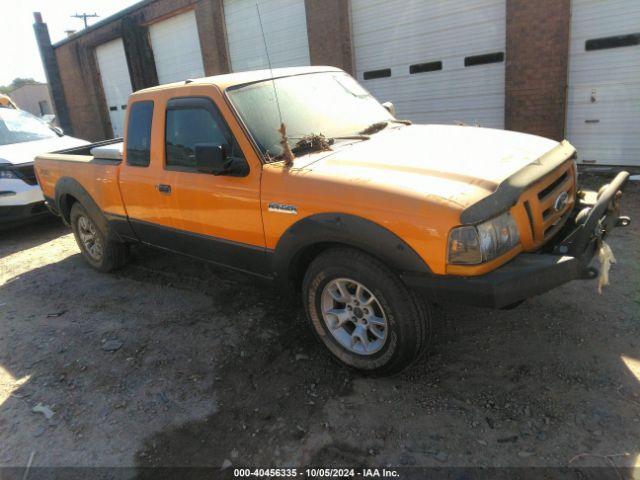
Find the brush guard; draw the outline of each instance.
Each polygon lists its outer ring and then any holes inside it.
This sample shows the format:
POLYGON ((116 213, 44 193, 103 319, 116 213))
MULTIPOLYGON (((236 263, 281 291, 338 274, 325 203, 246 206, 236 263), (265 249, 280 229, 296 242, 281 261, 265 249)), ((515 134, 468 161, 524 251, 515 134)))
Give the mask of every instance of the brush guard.
POLYGON ((607 236, 615 227, 627 227, 630 223, 630 218, 620 215, 621 188, 629 177, 628 172, 621 172, 607 185, 601 188, 599 192, 581 192, 575 210, 567 224, 544 251, 539 253, 522 253, 497 269, 484 275, 467 277, 444 275, 428 275, 409 272, 401 273, 402 281, 425 297, 436 302, 451 302, 496 308, 507 308, 517 305, 525 299, 546 292, 575 279, 595 279, 601 272, 589 264, 607 236))

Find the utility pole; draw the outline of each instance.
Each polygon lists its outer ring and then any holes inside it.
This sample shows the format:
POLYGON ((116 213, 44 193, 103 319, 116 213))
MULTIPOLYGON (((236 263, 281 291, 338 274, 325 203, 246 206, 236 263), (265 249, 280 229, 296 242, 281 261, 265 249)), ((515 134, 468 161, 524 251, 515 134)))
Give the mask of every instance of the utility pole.
POLYGON ((83 19, 84 23, 84 27, 87 28, 88 26, 87 18, 95 18, 99 17, 96 13, 92 14, 83 13, 81 14, 76 13, 70 17, 74 18, 83 19))

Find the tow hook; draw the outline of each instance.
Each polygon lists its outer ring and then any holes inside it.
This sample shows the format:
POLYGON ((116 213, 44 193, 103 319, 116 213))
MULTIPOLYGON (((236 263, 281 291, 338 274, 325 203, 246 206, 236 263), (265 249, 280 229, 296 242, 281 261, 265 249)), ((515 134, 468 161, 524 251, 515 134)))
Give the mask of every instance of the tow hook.
POLYGON ((626 227, 630 225, 631 221, 630 217, 626 216, 620 216, 617 220, 615 226, 618 227, 626 227))
POLYGON ((587 266, 589 267, 584 268, 581 273, 581 279, 588 280, 597 278, 599 274, 599 270, 595 267, 591 266, 587 266))

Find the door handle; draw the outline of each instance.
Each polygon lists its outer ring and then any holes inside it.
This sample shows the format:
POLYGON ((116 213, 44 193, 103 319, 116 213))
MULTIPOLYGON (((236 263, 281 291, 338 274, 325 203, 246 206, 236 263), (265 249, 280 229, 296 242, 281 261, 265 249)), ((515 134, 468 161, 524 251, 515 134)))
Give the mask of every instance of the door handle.
POLYGON ((171 192, 171 186, 166 184, 159 184, 155 186, 159 192, 165 194, 170 194, 171 192))

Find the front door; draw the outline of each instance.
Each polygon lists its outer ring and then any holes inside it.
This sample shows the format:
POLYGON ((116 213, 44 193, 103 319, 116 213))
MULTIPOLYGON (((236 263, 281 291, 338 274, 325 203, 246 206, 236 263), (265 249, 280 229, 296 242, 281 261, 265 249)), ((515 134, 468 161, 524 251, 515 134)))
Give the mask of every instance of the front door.
POLYGON ((207 174, 199 172, 196 163, 196 146, 200 144, 222 146, 229 157, 246 162, 238 144, 213 101, 205 97, 181 97, 168 100, 165 118, 165 169, 166 181, 172 192, 167 197, 171 216, 179 238, 178 248, 185 253, 244 270, 263 271, 265 248, 259 197, 259 173, 254 171, 243 177, 207 174))

